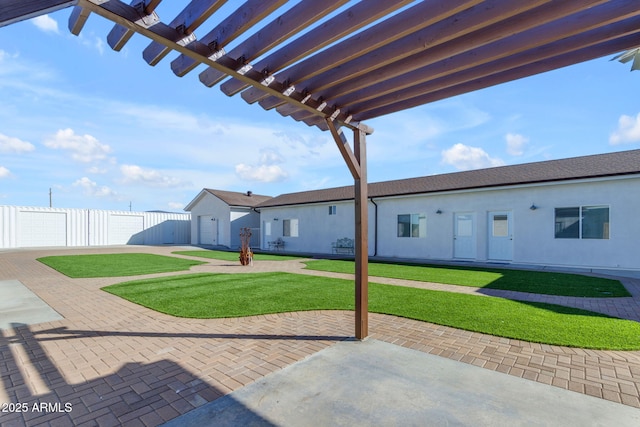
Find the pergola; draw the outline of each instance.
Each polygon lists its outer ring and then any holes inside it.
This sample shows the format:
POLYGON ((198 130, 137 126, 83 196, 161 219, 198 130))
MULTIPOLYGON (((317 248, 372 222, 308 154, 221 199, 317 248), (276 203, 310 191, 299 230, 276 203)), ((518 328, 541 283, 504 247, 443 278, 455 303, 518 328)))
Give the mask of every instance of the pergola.
POLYGON ((151 40, 141 55, 149 65, 154 66, 171 53, 170 66, 176 76, 184 76, 202 64, 206 67, 198 77, 207 88, 216 85, 228 96, 239 94, 247 102, 330 132, 354 179, 355 195, 356 318, 354 335, 360 340, 368 336, 368 277, 366 136, 374 132, 363 121, 446 98, 626 50, 640 45, 640 1, 636 0, 350 0, 252 0, 227 2, 223 0, 191 0, 177 16, 163 16, 161 0, 134 0, 129 4, 116 0, 1 0, 0 26, 74 5, 69 21, 69 30, 78 36, 90 14, 94 13, 116 23, 107 37, 108 44, 118 52, 136 32, 151 40), (353 131, 353 142, 349 142, 343 130, 353 131))

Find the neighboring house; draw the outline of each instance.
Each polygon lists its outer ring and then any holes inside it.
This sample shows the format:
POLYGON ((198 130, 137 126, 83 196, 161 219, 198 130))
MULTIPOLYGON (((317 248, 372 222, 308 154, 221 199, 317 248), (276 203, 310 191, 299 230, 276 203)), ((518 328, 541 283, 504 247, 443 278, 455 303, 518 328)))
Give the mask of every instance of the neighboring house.
POLYGON ((191 212, 191 244, 221 246, 235 249, 240 246, 240 237, 241 229, 246 227, 254 229, 251 242, 252 247, 260 247, 260 215, 253 208, 258 204, 272 198, 269 196, 257 195, 249 191, 245 193, 207 189, 203 189, 183 210, 191 212))
MULTIPOLYGON (((629 151, 485 169, 369 184, 369 255, 429 260, 471 260, 526 264, 640 270, 640 219, 640 150, 629 151)), ((268 242, 282 239, 285 250, 293 252, 331 253, 333 242, 345 237, 354 238, 353 186, 279 195, 256 206, 261 215, 262 249, 268 249, 268 242)))

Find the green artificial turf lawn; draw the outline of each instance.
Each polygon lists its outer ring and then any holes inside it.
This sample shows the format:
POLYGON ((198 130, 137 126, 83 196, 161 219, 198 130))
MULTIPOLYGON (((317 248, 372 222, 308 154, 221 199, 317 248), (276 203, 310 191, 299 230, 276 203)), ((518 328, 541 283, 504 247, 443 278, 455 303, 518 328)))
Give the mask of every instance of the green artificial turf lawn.
POLYGON ((119 253, 117 254, 99 254, 43 257, 37 260, 70 277, 75 278, 114 277, 140 275, 147 274, 188 270, 192 266, 206 263, 204 262, 152 254, 136 253, 119 253))
MULTIPOLYGON (((525 270, 493 269, 445 266, 408 265, 384 263, 369 263, 369 276, 403 279, 447 284, 553 295, 581 297, 627 297, 631 296, 621 283, 616 280, 573 274, 545 272, 525 270)), ((306 269, 344 273, 354 273, 354 261, 330 260, 305 261, 306 269)))
MULTIPOLYGON (((640 350, 640 323, 611 317, 587 311, 542 303, 526 303, 502 299, 371 283, 369 289, 369 310, 493 335, 540 343, 596 349, 623 350, 640 350)), ((325 309, 354 310, 353 281, 276 272, 272 273, 220 274, 192 274, 132 281, 104 287, 104 290, 133 302, 170 315, 194 318, 214 318, 237 317, 284 312, 325 309)))
MULTIPOLYGON (((191 251, 176 251, 171 253, 175 254, 206 258, 229 261, 239 261, 239 252, 233 252, 210 250, 195 250, 191 251)), ((297 259, 301 257, 270 254, 258 254, 254 253, 254 261, 283 261, 297 259)))

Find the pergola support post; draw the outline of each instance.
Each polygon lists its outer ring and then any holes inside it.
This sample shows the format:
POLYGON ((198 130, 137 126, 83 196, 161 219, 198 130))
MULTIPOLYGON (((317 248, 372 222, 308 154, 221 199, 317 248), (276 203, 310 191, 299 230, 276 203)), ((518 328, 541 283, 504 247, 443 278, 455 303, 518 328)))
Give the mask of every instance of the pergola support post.
POLYGON ((355 194, 355 316, 356 320, 355 329, 355 335, 357 339, 362 340, 368 336, 368 190, 366 160, 366 134, 362 131, 358 129, 354 131, 354 144, 355 156, 359 163, 360 167, 360 178, 354 180, 355 194))
POLYGON ((326 119, 328 127, 354 179, 355 201, 355 337, 360 340, 368 337, 368 191, 366 157, 366 135, 373 131, 369 128, 364 129, 358 128, 354 130, 354 141, 352 150, 342 130, 338 130, 331 119, 326 119))

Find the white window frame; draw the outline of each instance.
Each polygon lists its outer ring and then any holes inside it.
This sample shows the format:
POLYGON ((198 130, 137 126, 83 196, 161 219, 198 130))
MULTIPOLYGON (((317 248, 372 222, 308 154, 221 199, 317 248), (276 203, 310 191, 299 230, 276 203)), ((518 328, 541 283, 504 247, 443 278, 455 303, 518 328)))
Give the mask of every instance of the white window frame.
POLYGON ((396 228, 397 226, 397 238, 427 238, 427 217, 425 213, 415 213, 413 214, 398 214, 397 217, 396 228), (408 222, 400 222, 400 217, 406 217, 409 216, 409 232, 405 233, 401 226, 408 222), (417 226, 417 234, 415 231, 415 226, 417 226))
POLYGON ((610 207, 609 205, 582 205, 578 206, 571 206, 554 208, 554 226, 555 224, 554 235, 554 239, 568 239, 591 240, 610 240, 610 224, 611 220, 610 207), (584 237, 584 222, 585 210, 591 209, 595 209, 597 208, 601 209, 606 208, 608 219, 606 223, 606 229, 602 233, 603 237, 584 237), (559 209, 578 209, 577 223, 578 225, 578 235, 574 237, 572 236, 563 237, 558 235, 558 227, 557 214, 559 209))
POLYGON ((299 235, 299 223, 298 219, 294 218, 290 219, 284 219, 283 222, 283 237, 298 237, 299 235))
POLYGON ((337 213, 337 209, 336 205, 330 205, 329 208, 329 215, 336 215, 337 213))

